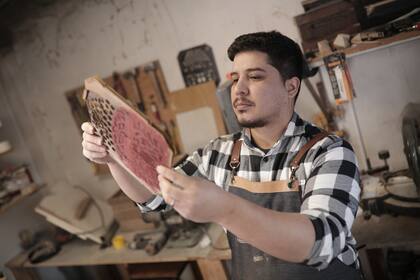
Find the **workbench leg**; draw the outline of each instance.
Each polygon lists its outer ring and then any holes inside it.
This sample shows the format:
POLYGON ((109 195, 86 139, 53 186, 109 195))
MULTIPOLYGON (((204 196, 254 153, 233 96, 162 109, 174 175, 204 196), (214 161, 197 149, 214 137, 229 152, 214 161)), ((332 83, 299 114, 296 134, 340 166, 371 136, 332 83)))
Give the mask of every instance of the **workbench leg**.
POLYGON ((373 276, 372 269, 370 264, 369 259, 367 252, 367 248, 366 250, 365 248, 358 251, 361 268, 362 272, 363 272, 364 278, 366 280, 375 280, 373 276))
POLYGON ((379 248, 377 249, 367 249, 366 252, 370 266, 373 279, 388 280, 389 278, 386 271, 386 265, 385 254, 384 250, 387 250, 385 249, 379 248))
POLYGON ((213 260, 201 259, 196 261, 202 275, 203 279, 204 280, 227 280, 228 278, 226 275, 222 262, 218 260, 213 260))
POLYGON ((38 274, 35 269, 31 268, 21 268, 23 267, 18 268, 12 267, 8 267, 9 269, 12 273, 16 280, 40 280, 38 274))
POLYGON ((128 265, 126 264, 117 264, 116 266, 118 270, 120 275, 120 279, 125 280, 129 280, 132 278, 129 276, 128 269, 128 265))

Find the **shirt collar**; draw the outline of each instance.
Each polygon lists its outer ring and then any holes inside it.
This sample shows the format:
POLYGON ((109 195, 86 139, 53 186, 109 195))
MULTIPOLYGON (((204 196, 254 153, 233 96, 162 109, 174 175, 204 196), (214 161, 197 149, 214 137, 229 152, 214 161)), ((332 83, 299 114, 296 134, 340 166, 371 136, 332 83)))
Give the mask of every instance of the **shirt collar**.
MULTIPOLYGON (((273 147, 277 146, 282 139, 286 137, 292 137, 301 135, 305 133, 305 128, 307 124, 304 120, 301 119, 299 115, 295 112, 293 112, 293 114, 284 133, 274 145, 273 147)), ((248 128, 244 128, 242 131, 242 135, 241 137, 246 144, 250 147, 254 147, 254 145, 252 145, 251 138, 250 130, 248 128)))
POLYGON ((284 133, 285 138, 286 137, 289 137, 301 135, 305 133, 305 128, 307 123, 301 119, 299 115, 295 112, 294 112, 290 121, 284 133))

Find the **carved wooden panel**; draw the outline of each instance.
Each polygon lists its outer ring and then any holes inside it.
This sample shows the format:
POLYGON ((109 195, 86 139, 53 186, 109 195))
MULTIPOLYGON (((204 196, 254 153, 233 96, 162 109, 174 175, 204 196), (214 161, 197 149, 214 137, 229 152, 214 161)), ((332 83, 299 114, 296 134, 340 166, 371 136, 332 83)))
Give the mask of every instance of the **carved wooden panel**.
POLYGON ((147 121, 144 115, 98 77, 92 77, 85 80, 85 91, 83 97, 86 103, 89 113, 91 121, 97 134, 102 136, 104 144, 110 156, 140 182, 144 186, 155 193, 159 192, 159 184, 157 178, 157 173, 155 169, 157 165, 171 166, 173 152, 159 128, 155 127, 147 121))

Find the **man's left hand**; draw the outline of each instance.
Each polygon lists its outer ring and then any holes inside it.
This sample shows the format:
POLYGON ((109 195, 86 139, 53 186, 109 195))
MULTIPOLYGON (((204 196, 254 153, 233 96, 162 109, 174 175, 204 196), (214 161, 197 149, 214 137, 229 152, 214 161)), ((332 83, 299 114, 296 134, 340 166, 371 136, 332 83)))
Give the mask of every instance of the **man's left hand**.
POLYGON ((158 166, 157 168, 159 183, 164 200, 175 208, 179 214, 185 218, 193 221, 202 223, 207 222, 215 222, 226 213, 226 207, 229 194, 216 185, 212 182, 198 177, 187 176, 179 173, 171 169, 162 166, 158 166))

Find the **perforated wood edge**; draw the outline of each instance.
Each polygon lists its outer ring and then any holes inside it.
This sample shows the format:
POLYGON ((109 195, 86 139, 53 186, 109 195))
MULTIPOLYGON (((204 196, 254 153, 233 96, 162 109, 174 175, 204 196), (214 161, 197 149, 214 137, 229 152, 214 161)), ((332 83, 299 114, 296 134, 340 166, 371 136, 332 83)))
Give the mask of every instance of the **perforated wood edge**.
MULTIPOLYGON (((134 107, 111 87, 105 83, 102 79, 97 76, 93 76, 88 78, 84 80, 85 89, 83 93, 83 99, 86 103, 86 101, 90 92, 96 94, 105 99, 110 99, 114 102, 121 106, 123 106, 136 113, 149 125, 159 131, 159 137, 163 138, 169 149, 169 153, 167 161, 165 166, 171 167, 173 158, 173 151, 171 147, 170 143, 163 133, 161 129, 152 124, 147 118, 147 116, 138 110, 134 107)), ((147 186, 147 184, 140 178, 135 175, 122 161, 120 157, 117 153, 114 152, 117 156, 113 158, 131 175, 143 186, 147 186)), ((149 187, 148 189, 152 191, 149 187)))

